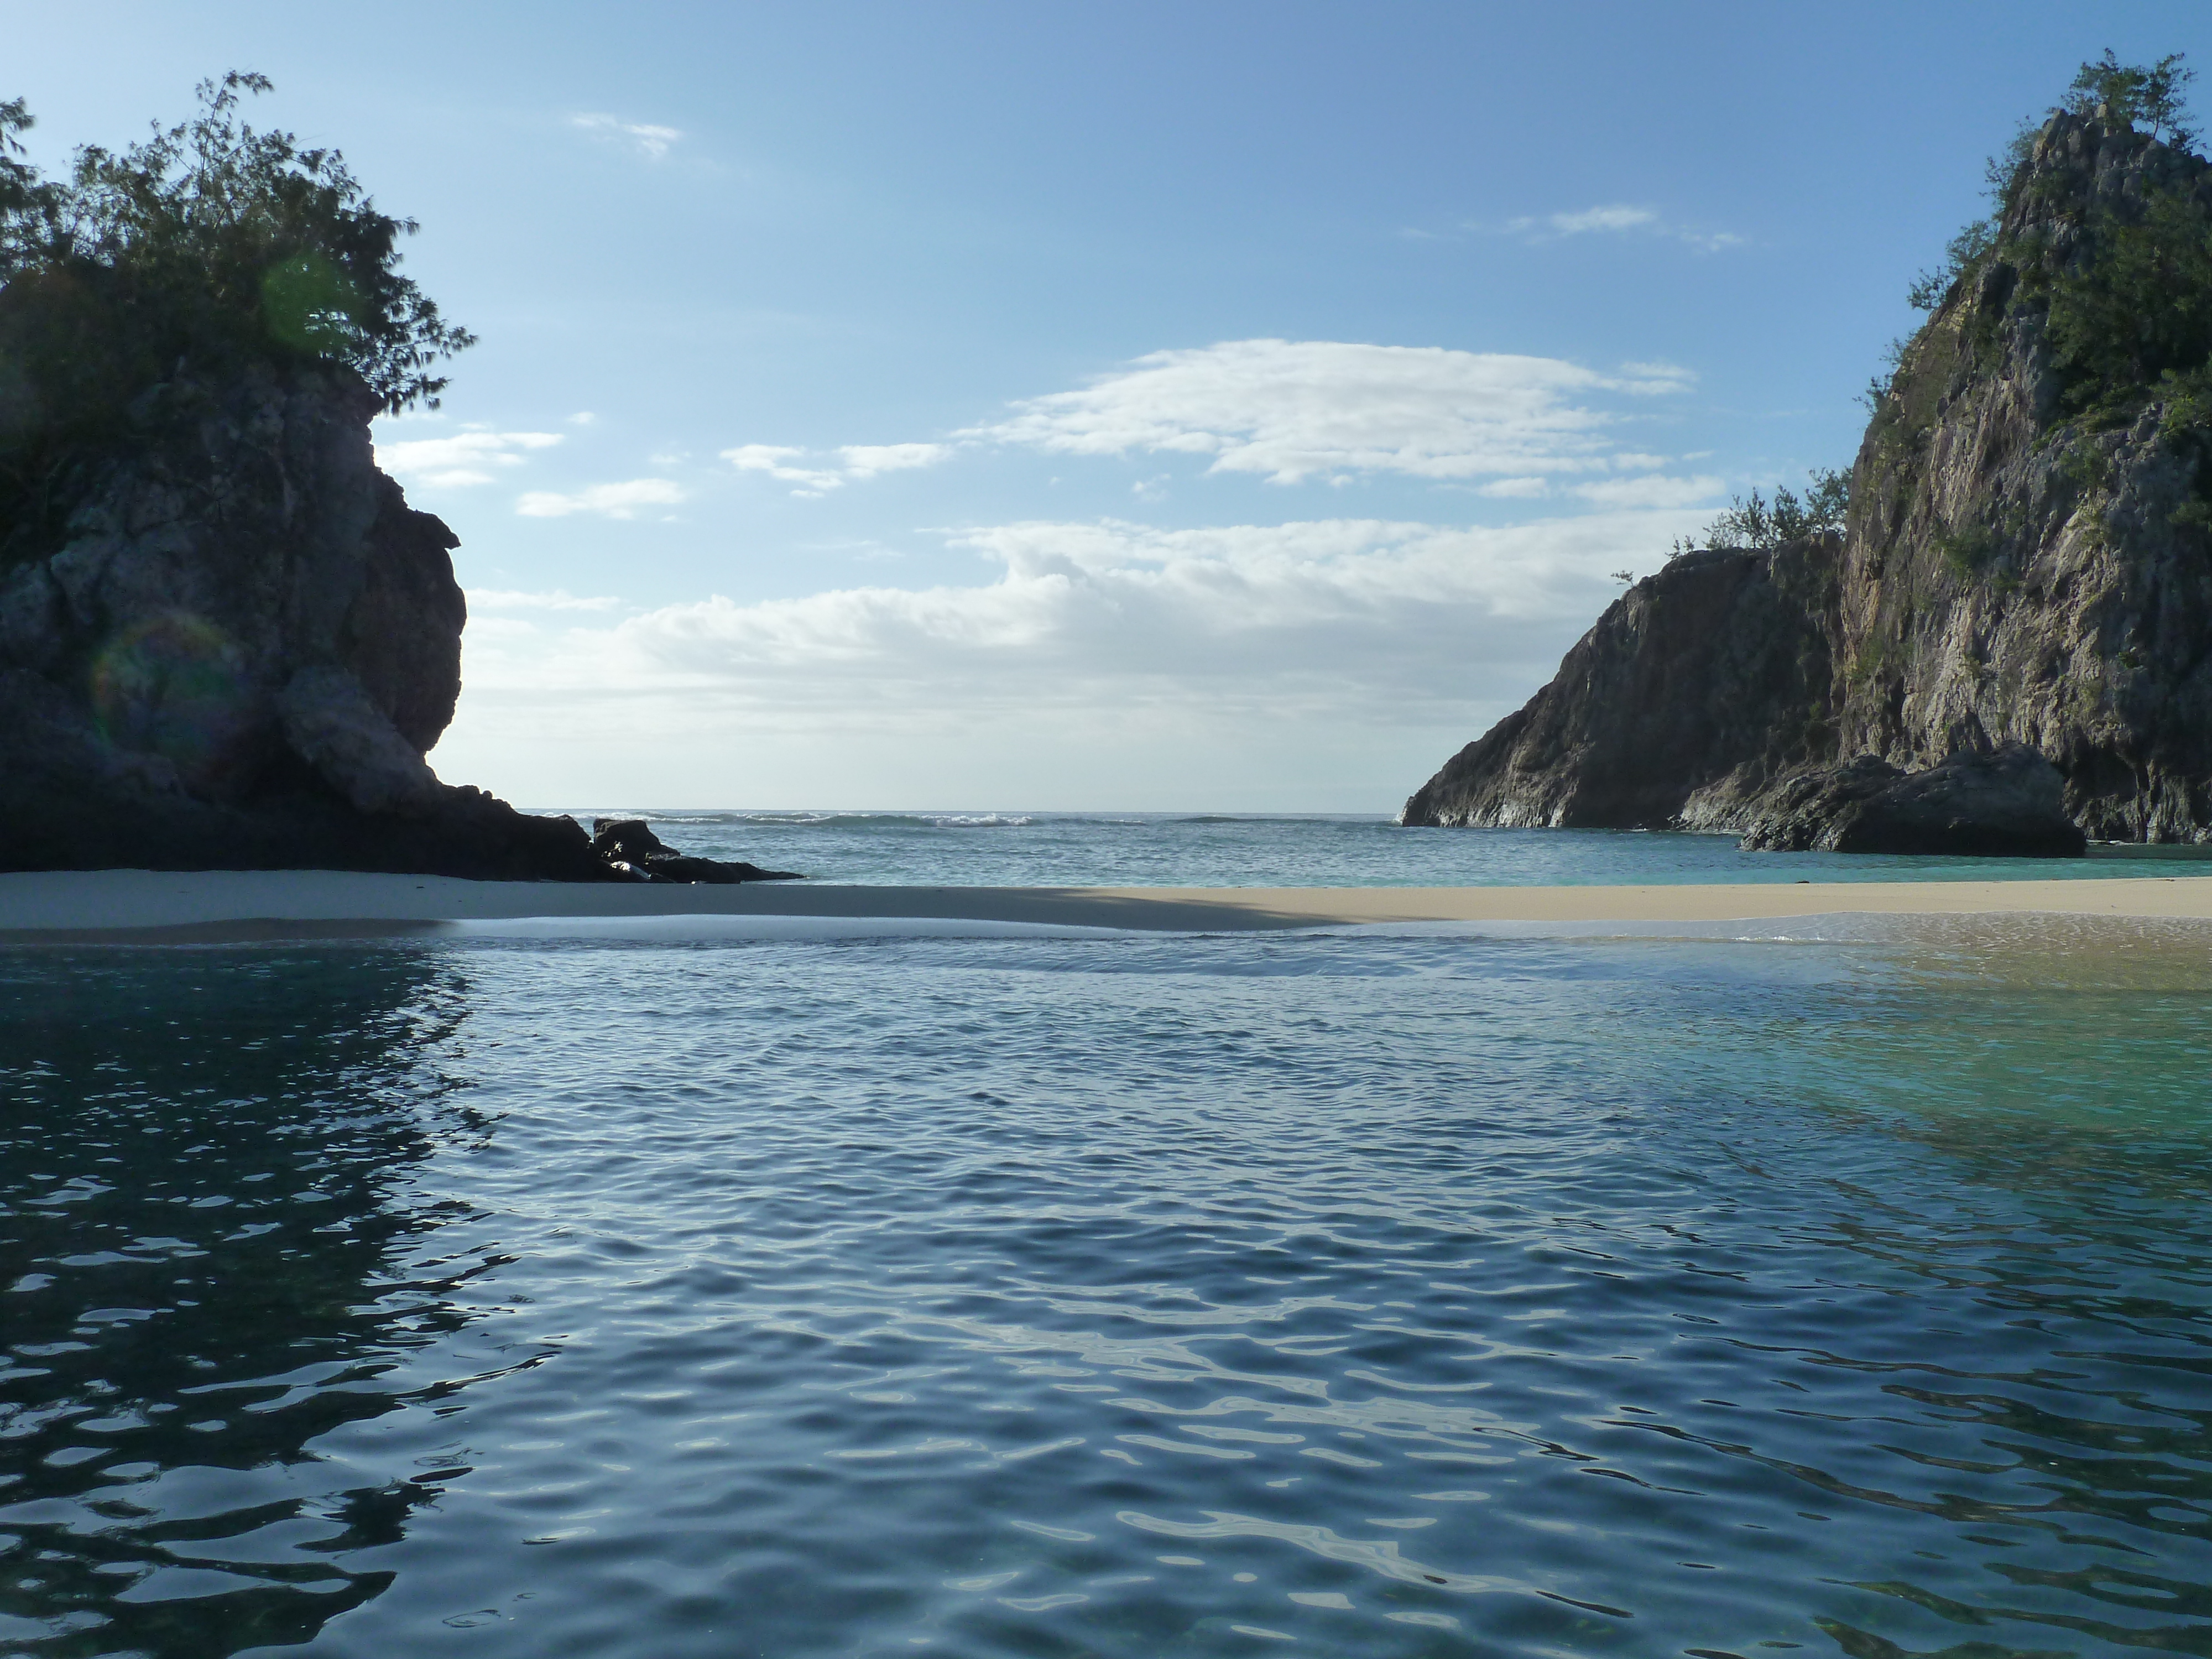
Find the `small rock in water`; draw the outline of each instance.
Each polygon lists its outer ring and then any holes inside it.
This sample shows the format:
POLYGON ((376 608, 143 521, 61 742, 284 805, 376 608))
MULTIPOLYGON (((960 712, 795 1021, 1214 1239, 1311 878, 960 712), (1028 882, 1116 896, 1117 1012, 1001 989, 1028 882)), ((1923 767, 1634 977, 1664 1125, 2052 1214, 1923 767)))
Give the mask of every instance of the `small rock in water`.
POLYGON ((748 861, 723 861, 683 854, 666 846, 642 819, 595 818, 592 824, 592 849, 616 878, 636 881, 729 884, 747 881, 805 879, 800 873, 765 869, 748 861))

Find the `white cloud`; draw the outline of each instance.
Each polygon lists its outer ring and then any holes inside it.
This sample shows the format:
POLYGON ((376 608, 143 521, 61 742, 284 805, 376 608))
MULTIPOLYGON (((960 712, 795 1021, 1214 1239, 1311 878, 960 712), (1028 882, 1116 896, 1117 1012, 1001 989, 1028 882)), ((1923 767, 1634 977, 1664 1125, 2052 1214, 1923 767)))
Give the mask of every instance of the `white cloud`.
POLYGON ((1605 397, 1672 392, 1686 387, 1686 372, 1644 368, 1606 374, 1556 359, 1415 347, 1258 339, 1152 354, 1081 389, 1018 402, 1011 419, 957 435, 1073 453, 1178 453, 1211 457, 1211 471, 1255 473, 1278 483, 1382 471, 1432 479, 1466 479, 1495 473, 1524 477, 1603 468, 1613 416, 1592 404, 1605 397))
MULTIPOLYGON (((1448 483, 1505 475, 1480 489, 1486 495, 1532 498, 1548 493, 1547 476, 1663 465, 1663 457, 1613 450, 1613 429, 1624 416, 1606 404, 1686 392, 1696 376, 1674 364, 1636 362, 1608 374, 1553 358, 1346 343, 1255 339, 1152 354, 1082 388, 1016 402, 1008 419, 956 432, 950 441, 842 446, 829 451, 753 442, 720 452, 734 468, 792 485, 794 496, 812 497, 889 472, 938 465, 973 444, 1013 445, 1074 455, 1183 454, 1207 456, 1210 472, 1256 474, 1285 485, 1317 476, 1340 485, 1359 475, 1385 471, 1448 483)), ((1159 499, 1170 477, 1159 473, 1131 484, 1139 500, 1159 499)))
POLYGON ((683 137, 681 131, 663 125, 627 123, 611 114, 596 112, 570 116, 569 125, 606 140, 625 143, 649 159, 659 160, 665 157, 671 147, 683 137))
POLYGON ((1542 241, 1588 234, 1615 234, 1634 232, 1678 240, 1709 252, 1745 244, 1747 238, 1733 233, 1705 231, 1671 222, 1655 209, 1625 204, 1608 204, 1577 210, 1556 212, 1539 216, 1522 216, 1506 221, 1502 228, 1508 234, 1542 241))
POLYGON ((466 648, 472 652, 481 652, 488 646, 494 650, 526 648, 538 640, 541 632, 535 623, 522 617, 497 614, 476 614, 472 606, 465 633, 466 648))
POLYGON ((1620 204, 1595 206, 1578 212, 1552 214, 1546 222, 1553 231, 1564 236, 1596 232, 1617 232, 1656 225, 1660 216, 1651 209, 1620 204))
POLYGON ((579 597, 562 589, 538 592, 470 587, 465 593, 473 616, 478 611, 532 610, 598 612, 618 608, 623 602, 616 596, 579 597))
POLYGON ((470 660, 471 690, 587 699, 605 694, 677 697, 699 710, 778 708, 781 718, 816 722, 917 720, 1054 706, 1103 714, 1136 702, 1281 712, 1299 708, 1387 721, 1408 709, 1463 708, 1470 700, 1530 689, 1612 593, 1608 572, 1664 548, 1695 516, 1680 512, 1601 513, 1498 530, 1353 519, 1164 532, 1126 522, 1026 522, 969 530, 951 538, 1000 566, 997 580, 973 586, 860 586, 746 604, 718 595, 551 636, 520 654, 495 640, 470 660))
MULTIPOLYGON (((708 598, 626 617, 489 614, 465 638, 468 694, 437 763, 530 802, 646 797, 671 805, 1138 806, 1261 810, 1390 810, 1455 750, 1527 697, 1619 589, 1609 572, 1653 567, 1667 544, 1710 516, 1704 509, 1596 513, 1498 530, 1351 520, 1165 532, 1126 523, 1029 522, 971 529, 957 538, 997 568, 972 586, 851 586, 780 601, 708 598)), ((814 874, 865 879, 833 863, 814 874)))
POLYGON ((1723 479, 1711 476, 1674 477, 1655 473, 1640 477, 1616 478, 1577 484, 1573 493, 1598 507, 1613 508, 1656 508, 1688 507, 1715 501, 1723 488, 1723 479))
POLYGON ((641 507, 673 505, 684 500, 684 493, 676 483, 665 479, 648 478, 595 485, 573 493, 529 492, 518 498, 516 511, 521 516, 554 518, 590 512, 615 519, 629 519, 641 507))
POLYGON ((750 443, 721 452, 721 456, 740 471, 757 472, 800 486, 793 494, 815 496, 842 486, 846 479, 836 471, 793 466, 791 461, 807 453, 803 448, 750 443))
POLYGON ((837 453, 843 459, 848 477, 863 480, 883 472, 923 468, 938 465, 953 454, 952 446, 927 442, 909 442, 888 445, 841 447, 837 453))
POLYGON ((864 481, 887 472, 919 469, 938 465, 954 453, 954 446, 932 442, 910 442, 885 445, 847 445, 836 449, 838 463, 829 465, 799 465, 799 460, 813 453, 799 447, 751 443, 720 452, 723 458, 741 471, 759 473, 798 486, 791 493, 800 497, 817 497, 851 481, 864 481))
POLYGON ((463 487, 493 483, 495 469, 520 465, 525 453, 551 447, 563 441, 560 434, 470 430, 442 437, 377 444, 374 451, 378 466, 407 481, 430 487, 463 487))

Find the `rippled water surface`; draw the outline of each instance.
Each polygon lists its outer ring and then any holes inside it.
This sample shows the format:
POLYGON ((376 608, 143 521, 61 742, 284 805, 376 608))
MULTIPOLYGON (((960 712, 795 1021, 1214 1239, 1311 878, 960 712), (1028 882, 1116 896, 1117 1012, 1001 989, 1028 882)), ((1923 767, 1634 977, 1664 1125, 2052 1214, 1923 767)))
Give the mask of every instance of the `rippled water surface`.
POLYGON ((27 1654, 618 1656, 1757 1655, 2212 1654, 2211 954, 2201 932, 2012 922, 1883 943, 1289 936, 665 942, 489 940, 0 954, 0 1650, 27 1654))
POLYGON ((969 885, 1458 885, 2005 879, 2133 876, 2212 877, 2212 846, 2095 847, 2084 860, 1963 859, 1932 856, 1741 852, 1735 836, 1604 830, 1403 829, 1386 816, 1029 812, 650 811, 623 807, 566 808, 583 822, 597 816, 647 816, 664 839, 683 850, 794 871, 822 882, 969 885))

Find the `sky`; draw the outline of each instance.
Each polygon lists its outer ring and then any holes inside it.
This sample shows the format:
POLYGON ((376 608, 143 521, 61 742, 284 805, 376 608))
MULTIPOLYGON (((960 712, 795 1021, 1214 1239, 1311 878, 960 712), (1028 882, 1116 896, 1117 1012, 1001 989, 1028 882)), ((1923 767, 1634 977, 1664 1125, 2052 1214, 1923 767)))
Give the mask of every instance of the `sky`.
POLYGON ((1738 495, 1850 463, 1884 346, 1917 320, 1904 294, 1983 201, 1983 162, 2106 46, 2134 62, 2178 51, 2212 71, 2212 8, 2195 3, 1703 4, 1194 3, 378 5, 0 3, 0 96, 28 99, 31 158, 49 167, 189 112, 195 81, 238 68, 272 77, 247 118, 340 149, 384 210, 419 221, 404 269, 480 342, 454 360, 442 406, 378 422, 380 463, 454 530, 470 606, 460 708, 432 764, 525 805, 1392 811, 1452 753, 1530 696, 1620 589, 1738 495))

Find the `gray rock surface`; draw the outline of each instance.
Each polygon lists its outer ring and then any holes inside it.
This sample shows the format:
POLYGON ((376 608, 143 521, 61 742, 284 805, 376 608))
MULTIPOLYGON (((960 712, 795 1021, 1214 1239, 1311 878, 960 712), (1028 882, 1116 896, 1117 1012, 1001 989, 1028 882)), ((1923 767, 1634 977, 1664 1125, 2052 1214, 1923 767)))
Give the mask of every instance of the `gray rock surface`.
POLYGON ((280 728, 289 748, 359 811, 368 813, 402 812, 418 817, 434 806, 439 781, 422 756, 352 673, 336 666, 306 667, 295 673, 275 700, 280 728))
POLYGON ((2063 777, 2051 763, 2023 745, 2012 744, 1986 752, 1962 751, 1925 770, 1906 774, 1875 756, 1862 755, 1838 766, 1811 766, 1785 775, 1765 792, 1742 838, 1745 848, 1977 856, 2077 857, 2085 850, 2084 832, 2065 815, 2063 777))
MULTIPOLYGON (((2021 744, 2057 769, 2067 818, 2092 838, 2121 841, 2212 841, 2212 483, 2193 452, 2164 434, 2156 402, 2122 429, 2098 430, 2062 415, 2061 384, 2045 336, 2048 303, 2002 260, 1951 292, 1911 343, 1858 451, 1845 532, 1765 552, 1696 553, 1632 586, 1568 654, 1552 684, 1445 764, 1406 805, 1407 824, 1619 825, 1737 831, 1794 810, 1765 798, 1786 776, 1802 791, 1808 768, 1848 769, 1868 756, 1900 774, 1925 771, 1952 756, 2021 744)), ((2153 185, 2212 196, 2212 168, 2142 134, 2059 115, 2038 136, 2027 184, 2008 209, 2004 236, 2060 260, 2091 258, 2094 212, 2135 213, 2153 185)))
POLYGON ((136 400, 133 430, 67 474, 73 492, 51 544, 10 535, 11 563, 0 568, 0 869, 310 867, 414 872, 491 878, 618 879, 573 819, 526 816, 479 790, 441 785, 423 757, 451 720, 458 695, 465 600, 451 565, 454 536, 437 518, 409 508, 398 486, 375 469, 368 425, 377 403, 359 381, 343 373, 250 365, 221 383, 179 377, 136 400))
POLYGON ((1449 762, 1406 805, 1407 824, 1663 828, 1680 823, 1696 792, 1729 799, 1820 753, 1829 734, 1817 718, 1833 673, 1822 617, 1832 602, 1837 545, 1826 538, 1777 552, 1710 551, 1689 554, 1632 587, 1568 653, 1553 684, 1449 762), (1796 724, 1776 717, 1784 709, 1802 714, 1796 724))

